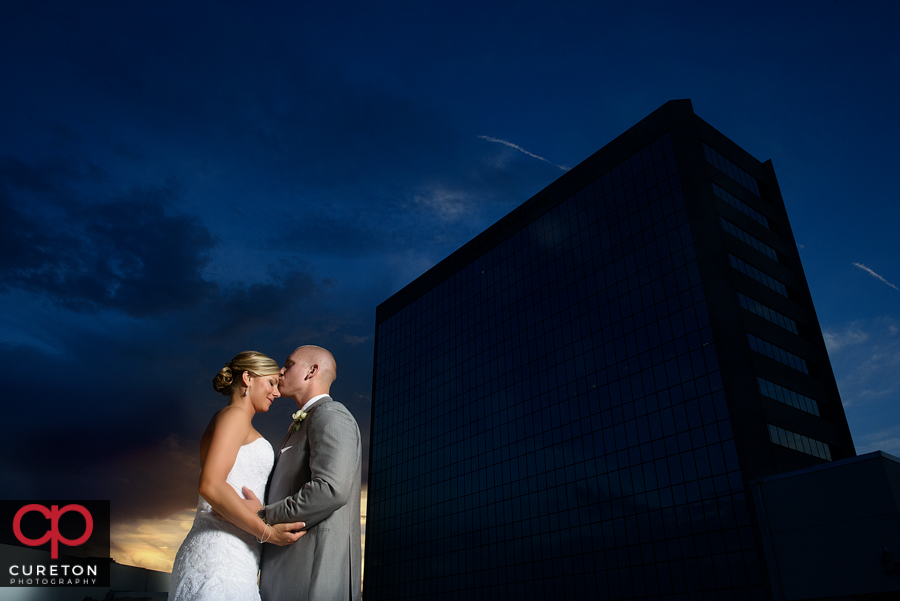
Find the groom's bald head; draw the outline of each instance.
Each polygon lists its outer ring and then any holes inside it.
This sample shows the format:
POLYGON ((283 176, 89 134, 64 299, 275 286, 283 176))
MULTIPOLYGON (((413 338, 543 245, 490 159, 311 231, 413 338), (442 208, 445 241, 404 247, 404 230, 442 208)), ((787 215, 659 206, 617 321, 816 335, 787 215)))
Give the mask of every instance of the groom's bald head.
POLYGON ((297 347, 290 355, 281 371, 281 395, 293 398, 302 405, 307 400, 320 394, 326 394, 330 393, 330 387, 336 378, 336 362, 332 354, 322 347, 311 345, 297 347))
POLYGON ((297 348, 292 355, 296 355, 310 365, 318 365, 319 369, 318 377, 327 380, 329 387, 336 379, 336 362, 332 353, 321 347, 313 345, 305 345, 297 348))

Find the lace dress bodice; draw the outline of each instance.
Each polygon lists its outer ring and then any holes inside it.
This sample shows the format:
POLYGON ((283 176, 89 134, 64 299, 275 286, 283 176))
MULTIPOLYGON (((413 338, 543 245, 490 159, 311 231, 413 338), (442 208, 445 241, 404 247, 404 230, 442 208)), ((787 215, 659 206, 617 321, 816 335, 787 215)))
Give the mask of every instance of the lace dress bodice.
MULTIPOLYGON (((212 601, 217 600, 254 601, 259 599, 257 577, 261 545, 255 537, 215 514, 207 501, 200 496, 193 526, 177 554, 172 573, 170 601, 212 601)), ((233 467, 226 480, 243 499, 242 486, 248 486, 260 500, 264 499, 266 483, 274 462, 274 450, 265 438, 259 438, 240 448, 233 467)))

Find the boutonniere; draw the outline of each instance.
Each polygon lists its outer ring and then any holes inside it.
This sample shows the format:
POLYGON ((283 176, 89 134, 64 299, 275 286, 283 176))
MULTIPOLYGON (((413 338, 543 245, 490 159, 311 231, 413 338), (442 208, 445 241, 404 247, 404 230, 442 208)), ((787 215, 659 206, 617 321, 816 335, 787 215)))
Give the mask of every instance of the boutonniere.
POLYGON ((308 413, 301 410, 296 412, 292 416, 294 422, 292 427, 294 432, 298 431, 302 422, 308 415, 308 413))

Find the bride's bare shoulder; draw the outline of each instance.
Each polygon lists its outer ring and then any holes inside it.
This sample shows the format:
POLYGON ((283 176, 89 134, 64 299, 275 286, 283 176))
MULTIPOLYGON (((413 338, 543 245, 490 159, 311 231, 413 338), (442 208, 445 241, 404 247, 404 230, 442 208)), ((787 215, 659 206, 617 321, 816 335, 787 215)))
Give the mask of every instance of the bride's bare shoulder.
POLYGON ((205 455, 214 437, 219 438, 226 437, 231 439, 243 441, 251 429, 250 423, 245 412, 234 406, 227 406, 216 412, 212 417, 201 439, 201 455, 205 455))

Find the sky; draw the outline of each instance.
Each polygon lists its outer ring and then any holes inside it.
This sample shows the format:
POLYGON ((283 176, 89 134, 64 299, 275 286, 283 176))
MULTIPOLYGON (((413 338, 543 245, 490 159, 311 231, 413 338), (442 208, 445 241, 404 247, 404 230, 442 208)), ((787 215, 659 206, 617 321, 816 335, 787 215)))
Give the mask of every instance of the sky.
MULTIPOLYGON (((690 98, 697 114, 757 158, 774 164, 858 452, 900 453, 900 204, 896 187, 900 153, 900 3, 892 2, 537 2, 241 2, 222 0, 134 2, 5 0, 0 9, 0 357, 5 416, 0 421, 0 479, 3 499, 110 499, 114 559, 167 572, 197 506, 198 441, 211 415, 227 401, 210 387, 215 373, 240 350, 257 349, 281 362, 299 344, 320 344, 335 353, 339 368, 332 395, 351 410, 360 426, 367 465, 376 306, 671 98, 690 98)), ((296 405, 282 398, 253 425, 271 441, 278 443, 296 405)))

